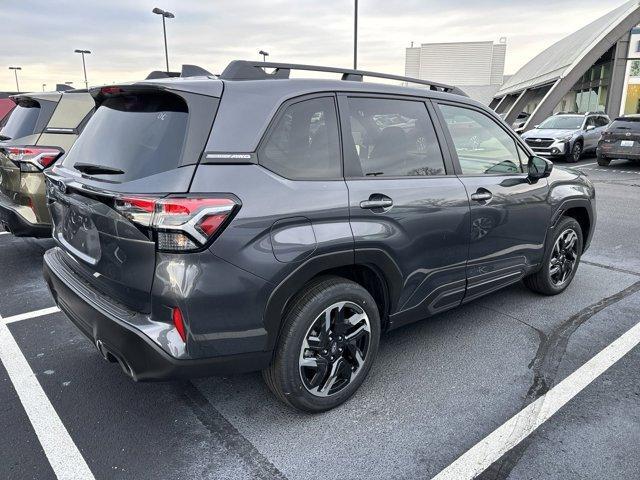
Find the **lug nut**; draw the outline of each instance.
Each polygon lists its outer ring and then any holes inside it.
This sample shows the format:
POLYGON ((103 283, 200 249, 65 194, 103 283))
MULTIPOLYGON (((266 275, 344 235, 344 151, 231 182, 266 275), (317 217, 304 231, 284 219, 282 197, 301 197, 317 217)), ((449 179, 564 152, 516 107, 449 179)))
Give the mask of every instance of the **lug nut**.
POLYGON ((326 354, 325 355, 329 352, 326 350, 322 350, 322 354, 326 354))

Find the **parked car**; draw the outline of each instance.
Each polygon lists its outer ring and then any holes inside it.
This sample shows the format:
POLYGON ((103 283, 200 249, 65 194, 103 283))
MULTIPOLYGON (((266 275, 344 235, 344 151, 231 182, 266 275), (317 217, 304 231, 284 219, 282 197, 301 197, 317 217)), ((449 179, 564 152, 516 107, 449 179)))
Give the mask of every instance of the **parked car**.
POLYGON ((612 159, 625 159, 634 162, 640 162, 640 115, 630 115, 616 118, 603 133, 600 141, 598 145, 597 156, 597 161, 600 166, 608 166, 612 159))
POLYGON ((70 149, 94 108, 93 98, 85 91, 68 91, 63 93, 58 91, 40 93, 22 94, 12 97, 17 105, 7 122, 0 130, 0 222, 6 230, 17 236, 38 237, 49 237, 51 233, 51 222, 46 203, 46 191, 43 171, 57 161, 64 153, 70 149))
POLYGON ((560 113, 546 119, 533 129, 523 133, 522 137, 535 154, 548 158, 557 159, 563 158, 570 162, 577 162, 585 152, 595 152, 602 133, 610 122, 609 117, 603 113, 588 113, 584 114, 560 113))
POLYGON ((303 411, 320 412, 340 405, 358 389, 375 361, 381 333, 461 305, 523 279, 532 290, 550 296, 566 290, 592 237, 596 220, 594 186, 579 172, 554 168, 551 162, 536 156, 494 113, 452 87, 399 77, 390 79, 431 85, 430 89, 361 82, 363 76, 387 76, 381 74, 317 67, 235 61, 218 77, 158 79, 92 89, 98 109, 64 160, 46 172, 56 246, 44 255, 44 276, 58 305, 107 360, 118 363, 126 374, 138 381, 261 370, 268 386, 280 400, 303 411), (339 72, 344 80, 288 79, 293 69, 339 72))

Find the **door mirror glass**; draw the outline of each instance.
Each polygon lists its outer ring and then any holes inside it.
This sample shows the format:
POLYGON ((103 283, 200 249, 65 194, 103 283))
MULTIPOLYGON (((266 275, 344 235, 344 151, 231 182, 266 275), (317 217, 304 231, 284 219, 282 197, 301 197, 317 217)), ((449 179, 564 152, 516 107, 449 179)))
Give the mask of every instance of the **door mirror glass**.
POLYGON ((586 127, 586 131, 591 131, 595 129, 596 127, 593 125, 589 125, 586 127))
POLYGON ((553 163, 550 161, 540 157, 534 156, 529 159, 528 166, 528 178, 532 181, 537 181, 543 178, 549 177, 553 169, 553 163))

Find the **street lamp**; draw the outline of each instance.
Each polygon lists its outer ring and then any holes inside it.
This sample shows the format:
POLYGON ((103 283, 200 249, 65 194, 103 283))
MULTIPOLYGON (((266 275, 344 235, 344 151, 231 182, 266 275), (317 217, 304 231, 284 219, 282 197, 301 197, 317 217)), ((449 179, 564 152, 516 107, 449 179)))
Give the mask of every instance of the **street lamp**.
POLYGON ((357 46, 358 38, 357 40, 358 34, 358 0, 355 0, 354 11, 354 43, 353 66, 354 70, 357 69, 357 46))
POLYGON ((266 62, 266 57, 269 56, 269 53, 263 50, 260 50, 258 53, 263 56, 263 62, 266 62))
POLYGON ((166 68, 167 74, 169 71, 168 53, 167 42, 166 31, 165 18, 175 18, 174 14, 156 7, 151 11, 154 13, 162 16, 165 52, 166 62, 166 68))
POLYGON ((9 69, 14 71, 15 76, 17 93, 20 93, 19 85, 18 80, 17 71, 22 69, 20 68, 22 67, 9 67, 9 69))
POLYGON ((85 88, 88 89, 88 85, 86 69, 85 58, 85 54, 91 54, 91 51, 87 50, 76 49, 74 52, 82 55, 82 62, 83 66, 84 78, 85 88))
POLYGON ((44 93, 46 85, 46 84, 43 83, 42 86, 42 90, 44 93))

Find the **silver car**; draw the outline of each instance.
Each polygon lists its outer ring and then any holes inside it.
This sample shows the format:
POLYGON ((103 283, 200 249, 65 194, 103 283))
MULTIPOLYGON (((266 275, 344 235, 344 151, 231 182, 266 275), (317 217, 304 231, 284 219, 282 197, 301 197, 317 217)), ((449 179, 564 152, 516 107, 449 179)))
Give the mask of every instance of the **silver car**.
POLYGON ((522 137, 537 155, 552 159, 563 158, 572 163, 578 161, 585 152, 595 152, 602 134, 611 121, 605 113, 588 113, 584 114, 568 113, 560 113, 548 118, 531 130, 523 133, 522 137))

